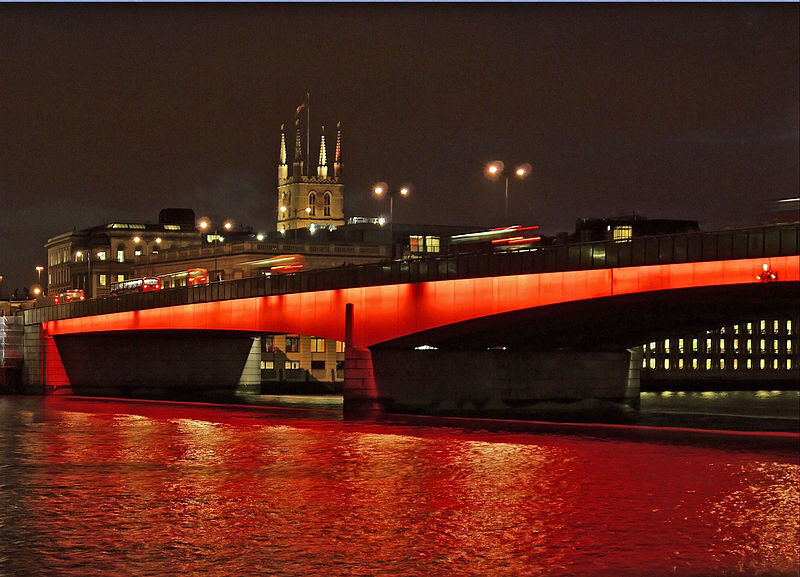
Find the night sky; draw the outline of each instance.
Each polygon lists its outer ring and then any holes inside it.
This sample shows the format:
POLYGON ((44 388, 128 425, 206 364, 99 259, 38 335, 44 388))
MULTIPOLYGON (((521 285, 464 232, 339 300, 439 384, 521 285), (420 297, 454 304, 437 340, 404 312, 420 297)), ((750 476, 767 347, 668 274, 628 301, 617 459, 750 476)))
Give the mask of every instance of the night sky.
POLYGON ((491 159, 532 163, 532 177, 509 185, 514 223, 540 225, 545 234, 573 230, 576 218, 640 214, 652 218, 692 218, 705 230, 758 223, 772 200, 799 195, 800 149, 798 4, 724 4, 574 5, 506 4, 192 4, 134 5, 57 4, 0 6, 0 274, 5 276, 0 293, 36 283, 35 265, 46 265, 45 240, 60 233, 114 221, 156 222, 160 208, 185 206, 213 219, 231 218, 256 230, 274 230, 280 124, 286 123, 292 138, 295 108, 311 93, 312 158, 317 161, 320 124, 324 124, 331 157, 337 121, 342 121, 346 215, 376 216, 389 210, 369 195, 373 182, 413 183, 414 196, 395 202, 395 222, 493 226, 504 224, 502 183, 487 181, 482 168, 491 159))

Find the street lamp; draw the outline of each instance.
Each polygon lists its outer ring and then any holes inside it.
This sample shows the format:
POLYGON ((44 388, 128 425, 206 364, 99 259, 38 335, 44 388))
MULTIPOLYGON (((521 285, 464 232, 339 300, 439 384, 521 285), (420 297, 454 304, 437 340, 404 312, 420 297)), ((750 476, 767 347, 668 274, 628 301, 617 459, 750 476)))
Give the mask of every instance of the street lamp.
POLYGON ((497 160, 490 163, 486 166, 486 170, 488 178, 495 179, 503 175, 505 182, 505 223, 509 224, 509 177, 512 173, 516 178, 523 179, 531 172, 532 168, 529 163, 524 163, 518 166, 510 173, 505 170, 505 165, 503 161, 497 160))
POLYGON ((411 191, 411 185, 405 185, 397 189, 391 189, 386 182, 380 182, 373 186, 372 192, 376 197, 381 198, 385 196, 388 196, 390 204, 390 217, 389 221, 390 227, 391 255, 392 259, 394 258, 395 246, 393 235, 393 201, 395 196, 399 194, 402 197, 407 197, 411 191))
MULTIPOLYGON (((215 272, 217 282, 221 282, 221 277, 217 270, 217 256, 216 249, 213 245, 215 243, 223 242, 225 238, 219 235, 219 228, 215 226, 213 235, 209 232, 206 237, 206 240, 212 244, 212 249, 214 258, 214 274, 215 272)), ((204 218, 199 222, 199 226, 202 231, 205 232, 209 231, 211 227, 211 221, 204 218)), ((228 220, 224 222, 223 227, 225 231, 229 231, 233 228, 232 221, 228 220)))
MULTIPOLYGON (((295 228, 294 229, 294 238, 297 242, 297 232, 299 227, 299 223, 297 221, 297 215, 300 211, 300 208, 295 208, 294 211, 295 228)), ((288 211, 288 207, 285 205, 281 205, 279 209, 281 213, 285 213, 288 211)), ((307 207, 303 210, 307 215, 311 215, 311 207, 307 207)), ((281 232, 285 232, 283 228, 281 232)))

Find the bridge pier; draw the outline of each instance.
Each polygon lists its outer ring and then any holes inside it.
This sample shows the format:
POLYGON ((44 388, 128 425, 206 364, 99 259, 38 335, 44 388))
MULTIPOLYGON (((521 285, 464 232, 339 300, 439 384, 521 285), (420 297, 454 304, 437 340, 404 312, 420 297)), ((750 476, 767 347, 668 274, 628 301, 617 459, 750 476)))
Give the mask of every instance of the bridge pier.
POLYGON ((456 350, 405 350, 377 348, 372 351, 376 389, 375 397, 383 399, 383 406, 392 412, 499 417, 550 417, 562 414, 580 414, 589 417, 593 414, 615 412, 623 414, 639 406, 639 373, 642 352, 635 350, 617 352, 595 351, 521 351, 499 350, 470 351, 456 350))

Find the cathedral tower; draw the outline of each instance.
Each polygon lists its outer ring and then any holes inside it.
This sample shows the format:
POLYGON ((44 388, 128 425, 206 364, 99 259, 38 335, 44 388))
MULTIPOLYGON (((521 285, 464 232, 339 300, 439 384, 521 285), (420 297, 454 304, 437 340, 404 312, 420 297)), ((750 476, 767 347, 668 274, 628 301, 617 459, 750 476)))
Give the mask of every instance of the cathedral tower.
POLYGON ((281 126, 279 166, 278 167, 278 207, 277 230, 283 231, 301 228, 330 228, 345 224, 343 196, 341 145, 341 123, 337 124, 337 136, 333 170, 329 166, 324 125, 321 131, 319 149, 318 162, 312 175, 310 160, 304 157, 300 126, 301 122, 300 113, 303 108, 308 109, 308 101, 298 109, 295 121, 295 135, 293 164, 289 166, 288 159, 285 126, 281 126))

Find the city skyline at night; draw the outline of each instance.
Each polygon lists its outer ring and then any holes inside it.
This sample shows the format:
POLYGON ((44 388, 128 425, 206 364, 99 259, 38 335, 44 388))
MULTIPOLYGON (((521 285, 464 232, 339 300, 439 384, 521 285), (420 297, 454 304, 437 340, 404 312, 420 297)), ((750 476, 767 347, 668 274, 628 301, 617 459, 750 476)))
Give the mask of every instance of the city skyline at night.
POLYGON ((697 219, 704 230, 758 223, 777 199, 798 196, 798 22, 796 5, 388 5, 111 5, 3 6, 0 31, 9 42, 0 69, 5 90, 0 100, 2 171, 0 175, 0 253, 1 295, 37 282, 36 266, 45 264, 44 242, 53 235, 116 220, 154 222, 160 208, 191 207, 200 217, 227 218, 261 231, 274 230, 278 214, 276 190, 280 126, 293 127, 295 111, 310 92, 312 167, 323 124, 330 145, 338 121, 343 125, 345 214, 376 216, 389 210, 371 195, 372 184, 413 182, 415 193, 394 208, 396 222, 478 225, 505 225, 503 186, 484 177, 486 162, 531 163, 530 178, 510 182, 510 211, 515 224, 538 224, 546 235, 572 229, 577 218, 639 213, 654 218, 697 219))

